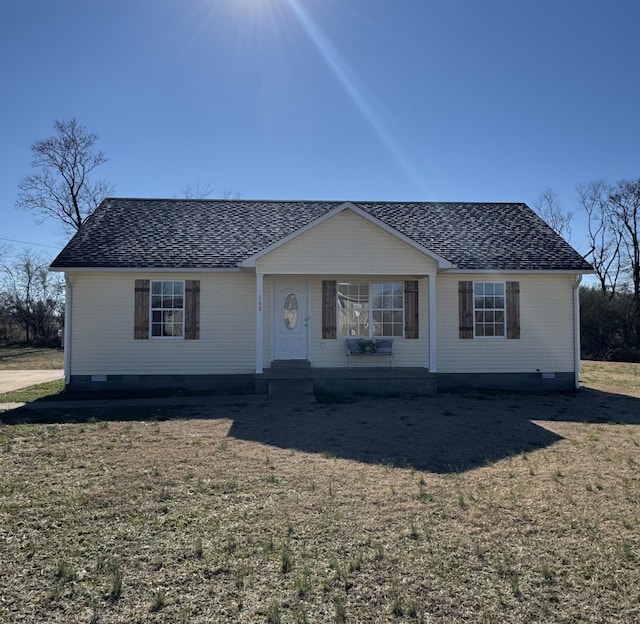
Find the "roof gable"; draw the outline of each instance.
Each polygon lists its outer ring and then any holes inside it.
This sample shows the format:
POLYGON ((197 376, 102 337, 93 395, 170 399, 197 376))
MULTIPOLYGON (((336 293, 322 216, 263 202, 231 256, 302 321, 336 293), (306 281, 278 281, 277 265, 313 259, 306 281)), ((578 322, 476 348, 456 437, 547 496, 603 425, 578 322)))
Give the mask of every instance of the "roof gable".
POLYGON ((347 209, 340 211, 275 248, 255 260, 255 271, 266 274, 330 275, 424 275, 437 272, 438 268, 436 261, 413 245, 409 245, 386 229, 363 217, 356 211, 347 209))
POLYGON ((256 267, 256 262, 287 244, 343 213, 349 211, 382 230, 391 236, 434 261, 439 269, 447 269, 452 268, 452 264, 447 260, 429 250, 410 238, 384 223, 374 216, 364 211, 351 202, 344 202, 301 228, 286 236, 241 262, 241 267, 256 267))

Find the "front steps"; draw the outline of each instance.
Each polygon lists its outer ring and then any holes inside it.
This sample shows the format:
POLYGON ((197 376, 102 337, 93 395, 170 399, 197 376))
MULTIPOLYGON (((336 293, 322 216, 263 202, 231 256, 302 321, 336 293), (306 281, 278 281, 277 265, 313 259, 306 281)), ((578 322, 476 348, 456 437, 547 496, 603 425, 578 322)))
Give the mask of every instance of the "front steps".
POLYGON ((437 394, 436 375, 423 368, 356 367, 351 369, 343 368, 311 368, 309 361, 293 360, 273 362, 270 368, 265 369, 263 373, 255 375, 255 393, 266 394, 271 398, 281 400, 309 400, 314 394, 337 395, 406 396, 428 396, 437 394))
POLYGON ((272 362, 272 367, 266 372, 267 386, 267 394, 270 400, 287 401, 315 401, 313 380, 307 377, 310 367, 310 363, 306 360, 280 360, 272 362))

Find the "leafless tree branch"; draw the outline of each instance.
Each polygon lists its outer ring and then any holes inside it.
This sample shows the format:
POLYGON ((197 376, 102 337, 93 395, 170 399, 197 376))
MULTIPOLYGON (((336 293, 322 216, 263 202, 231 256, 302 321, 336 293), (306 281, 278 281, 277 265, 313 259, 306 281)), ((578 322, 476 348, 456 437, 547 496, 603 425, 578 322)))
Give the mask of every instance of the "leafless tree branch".
POLYGON ((55 122, 56 136, 35 142, 32 146, 32 166, 37 172, 27 176, 19 183, 18 208, 29 210, 39 214, 42 220, 50 218, 59 221, 68 232, 78 231, 85 220, 97 207, 105 197, 113 193, 113 186, 104 180, 93 181, 90 176, 94 170, 107 161, 104 153, 96 148, 99 135, 89 132, 74 118, 55 122))

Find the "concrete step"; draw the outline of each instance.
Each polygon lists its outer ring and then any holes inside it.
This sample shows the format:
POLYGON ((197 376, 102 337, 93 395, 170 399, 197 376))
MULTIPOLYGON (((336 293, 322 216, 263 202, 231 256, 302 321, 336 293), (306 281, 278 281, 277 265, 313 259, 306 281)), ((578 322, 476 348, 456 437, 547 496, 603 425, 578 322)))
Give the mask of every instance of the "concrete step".
POLYGON ((315 402, 313 381, 309 380, 293 379, 282 379, 280 380, 270 380, 268 384, 268 396, 270 400, 289 401, 300 401, 315 402))
POLYGON ((274 360, 271 364, 271 369, 281 371, 291 370, 310 369, 310 362, 307 360, 274 360))

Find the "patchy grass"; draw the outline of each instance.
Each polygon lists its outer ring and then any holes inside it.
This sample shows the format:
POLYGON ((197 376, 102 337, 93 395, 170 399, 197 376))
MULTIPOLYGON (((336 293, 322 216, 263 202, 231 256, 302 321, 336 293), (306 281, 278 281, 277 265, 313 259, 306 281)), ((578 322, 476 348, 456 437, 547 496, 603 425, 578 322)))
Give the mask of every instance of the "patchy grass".
POLYGON ((133 402, 137 399, 147 399, 152 398, 159 399, 173 397, 185 397, 208 396, 213 393, 206 390, 191 390, 176 388, 126 389, 116 389, 88 391, 66 391, 64 379, 54 381, 42 383, 6 393, 0 395, 0 402, 6 402, 61 401, 111 400, 116 399, 129 399, 133 402))
POLYGON ((640 397, 640 363, 634 363, 606 362, 594 361, 582 361, 581 370, 581 382, 586 386, 594 389, 640 397))
POLYGON ((90 423, 0 425, 0 621, 85 622, 437 622, 632 622, 640 620, 640 401, 587 389, 579 394, 540 397, 499 395, 478 399, 458 396, 289 407, 271 403, 164 410, 173 419, 123 422, 123 418, 152 417, 153 411, 114 412, 74 410, 73 416, 90 423))
POLYGON ((0 346, 0 370, 39 370, 62 369, 64 366, 64 354, 62 349, 26 347, 0 346))
POLYGON ((94 424, 98 423, 102 427, 108 427, 111 421, 115 422, 146 421, 155 422, 185 417, 190 412, 185 408, 154 406, 145 406, 132 404, 116 408, 95 407, 66 409, 54 408, 32 409, 26 410, 22 408, 0 413, 0 422, 7 425, 46 424, 72 424, 79 423, 94 424))
POLYGON ((60 395, 64 392, 65 384, 64 378, 63 379, 43 383, 2 394, 0 394, 0 403, 25 403, 48 398, 61 398, 60 395))

